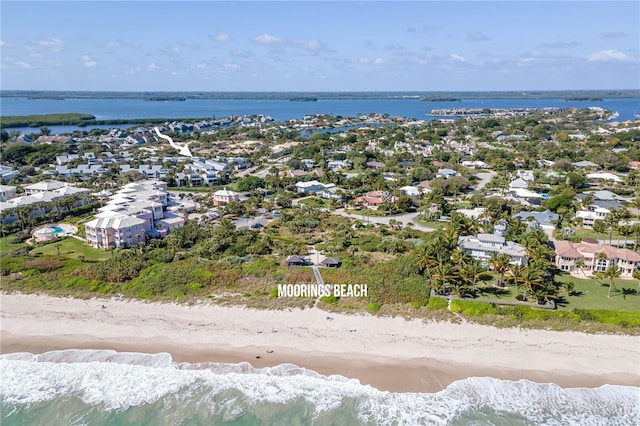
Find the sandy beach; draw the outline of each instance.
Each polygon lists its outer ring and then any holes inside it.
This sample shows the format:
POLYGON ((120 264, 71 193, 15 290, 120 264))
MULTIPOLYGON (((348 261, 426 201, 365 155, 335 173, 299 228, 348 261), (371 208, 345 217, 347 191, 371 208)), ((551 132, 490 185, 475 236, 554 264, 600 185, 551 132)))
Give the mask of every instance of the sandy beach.
POLYGON ((123 352, 170 353, 176 362, 248 362, 257 367, 291 363, 328 375, 337 374, 354 378, 383 390, 410 392, 437 392, 455 380, 486 376, 511 380, 527 379, 542 383, 552 382, 565 387, 595 387, 605 384, 640 386, 640 339, 635 336, 594 335, 572 332, 556 332, 540 330, 501 329, 471 324, 456 324, 355 315, 338 315, 316 309, 273 311, 254 310, 238 307, 223 307, 204 303, 189 305, 148 303, 123 300, 83 300, 36 295, 2 294, 0 298, 1 314, 0 353, 25 352, 39 353, 62 349, 111 349, 123 352))

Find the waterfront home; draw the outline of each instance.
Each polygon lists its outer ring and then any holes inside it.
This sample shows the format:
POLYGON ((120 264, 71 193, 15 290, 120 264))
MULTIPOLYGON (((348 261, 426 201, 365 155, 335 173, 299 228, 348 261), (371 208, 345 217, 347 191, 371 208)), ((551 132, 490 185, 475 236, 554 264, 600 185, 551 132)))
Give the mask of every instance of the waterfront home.
POLYGON ((515 265, 523 265, 527 264, 527 259, 525 247, 515 242, 506 241, 503 236, 495 234, 490 234, 480 233, 476 235, 464 236, 459 236, 458 246, 463 249, 475 259, 487 265, 493 253, 501 254, 505 253, 511 257, 510 264, 515 265))
POLYGON ((602 272, 613 265, 617 265, 621 272, 621 276, 626 277, 631 277, 640 264, 640 254, 632 250, 622 248, 618 248, 603 244, 598 243, 593 240, 584 240, 579 243, 575 243, 570 241, 559 240, 554 242, 556 257, 556 266, 561 270, 571 272, 602 272), (584 266, 578 266, 578 262, 584 263, 584 266))
POLYGON ((131 247, 145 241, 146 229, 146 221, 142 219, 124 214, 119 214, 115 214, 97 218, 85 224, 86 242, 95 248, 104 248, 131 247))

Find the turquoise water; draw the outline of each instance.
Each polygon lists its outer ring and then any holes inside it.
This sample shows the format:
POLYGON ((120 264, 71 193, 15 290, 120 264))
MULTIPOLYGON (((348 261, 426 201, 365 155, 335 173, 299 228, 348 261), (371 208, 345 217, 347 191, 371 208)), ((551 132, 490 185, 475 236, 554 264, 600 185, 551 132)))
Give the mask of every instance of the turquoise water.
POLYGON ((322 376, 312 371, 287 364, 271 368, 255 369, 248 364, 175 364, 168 354, 133 354, 108 351, 82 351, 68 350, 34 356, 30 354, 12 354, 0 356, 0 405, 2 425, 242 425, 567 425, 635 425, 640 415, 640 388, 608 385, 593 389, 580 388, 565 389, 553 384, 540 384, 524 380, 515 382, 488 378, 471 378, 459 381, 436 393, 401 393, 385 392, 341 376, 322 376))
POLYGON ((54 232, 56 234, 63 234, 65 232, 64 229, 59 226, 54 226, 50 227, 54 232))

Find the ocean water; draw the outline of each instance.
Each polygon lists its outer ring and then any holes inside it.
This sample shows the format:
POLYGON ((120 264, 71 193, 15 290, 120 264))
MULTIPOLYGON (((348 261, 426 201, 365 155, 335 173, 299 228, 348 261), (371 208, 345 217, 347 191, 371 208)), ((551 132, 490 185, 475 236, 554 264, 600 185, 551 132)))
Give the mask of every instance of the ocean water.
POLYGON ((554 384, 540 384, 524 380, 507 381, 490 378, 471 378, 455 382, 438 393, 397 393, 382 391, 341 376, 326 376, 289 364, 255 370, 250 364, 190 364, 173 362, 169 354, 118 353, 113 351, 65 350, 36 355, 25 353, 0 355, 0 422, 3 426, 16 425, 332 425, 636 425, 640 415, 640 388, 606 385, 595 389, 583 388, 564 389, 554 384))

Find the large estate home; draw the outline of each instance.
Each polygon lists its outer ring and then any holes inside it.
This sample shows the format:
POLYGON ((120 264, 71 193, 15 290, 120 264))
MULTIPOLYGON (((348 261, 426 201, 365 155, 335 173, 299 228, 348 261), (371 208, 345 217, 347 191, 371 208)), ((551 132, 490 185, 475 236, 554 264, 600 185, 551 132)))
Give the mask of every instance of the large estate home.
POLYGON ((610 266, 617 265, 621 272, 621 276, 630 277, 640 264, 640 254, 630 249, 617 248, 612 246, 597 243, 596 241, 584 240, 578 243, 563 240, 559 240, 554 242, 556 254, 556 264, 559 269, 570 272, 578 271, 589 272, 603 272, 610 266), (584 266, 580 265, 579 262, 583 262, 584 266))
POLYGON ((128 183, 120 190, 111 196, 109 202, 104 206, 98 209, 95 219, 85 224, 86 240, 89 245, 99 248, 131 247, 145 241, 147 237, 164 237, 172 228, 184 226, 185 219, 179 214, 165 210, 169 203, 169 199, 166 191, 166 183, 154 180, 128 183))
POLYGON ((511 257, 511 265, 527 265, 527 259, 525 247, 515 242, 506 241, 497 229, 497 232, 493 234, 480 233, 476 235, 462 236, 459 237, 458 246, 463 249, 475 259, 487 265, 493 253, 501 254, 505 253, 511 257))

